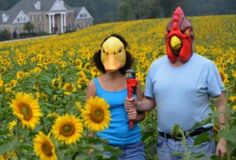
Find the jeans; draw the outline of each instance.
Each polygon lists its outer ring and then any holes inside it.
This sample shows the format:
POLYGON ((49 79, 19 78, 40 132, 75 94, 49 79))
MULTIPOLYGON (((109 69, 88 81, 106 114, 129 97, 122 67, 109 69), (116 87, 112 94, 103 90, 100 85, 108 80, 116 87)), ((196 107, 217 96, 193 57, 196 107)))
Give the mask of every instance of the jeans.
POLYGON ((119 146, 115 145, 113 146, 119 147, 122 151, 123 152, 121 156, 120 156, 118 160, 145 160, 145 156, 144 145, 142 142, 137 142, 132 144, 119 146))
POLYGON ((183 155, 187 151, 196 154, 200 154, 204 155, 200 158, 198 159, 206 160, 210 159, 210 157, 214 154, 215 150, 215 142, 212 137, 213 137, 213 132, 208 130, 209 136, 211 139, 210 141, 201 143, 201 144, 195 146, 194 143, 195 138, 196 140, 196 136, 186 138, 187 149, 183 147, 182 143, 181 141, 177 141, 172 139, 168 139, 164 137, 159 136, 158 139, 157 148, 157 152, 159 159, 160 160, 181 160, 184 158, 183 155))

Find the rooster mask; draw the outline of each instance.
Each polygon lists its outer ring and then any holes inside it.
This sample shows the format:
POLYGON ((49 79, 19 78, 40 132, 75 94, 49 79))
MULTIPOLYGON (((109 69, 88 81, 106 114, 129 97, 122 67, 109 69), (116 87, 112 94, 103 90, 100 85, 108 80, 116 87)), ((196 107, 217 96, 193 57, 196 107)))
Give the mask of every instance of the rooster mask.
POLYGON ((185 16, 183 10, 180 8, 182 7, 177 7, 173 14, 172 19, 169 24, 168 24, 166 29, 167 31, 165 39, 166 39, 166 47, 167 55, 169 59, 172 63, 175 63, 177 60, 177 56, 181 62, 184 63, 188 61, 191 58, 192 54, 192 45, 194 36, 192 30, 192 26, 190 22, 185 16))

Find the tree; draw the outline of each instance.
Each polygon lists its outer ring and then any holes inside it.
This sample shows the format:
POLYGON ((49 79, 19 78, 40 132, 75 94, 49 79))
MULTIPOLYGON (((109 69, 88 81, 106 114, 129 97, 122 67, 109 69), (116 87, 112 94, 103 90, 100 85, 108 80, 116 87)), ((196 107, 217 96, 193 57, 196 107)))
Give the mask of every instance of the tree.
POLYGON ((134 19, 134 12, 133 14, 131 3, 130 5, 129 0, 125 0, 121 1, 118 12, 118 16, 120 20, 127 20, 134 19))
POLYGON ((124 20, 131 19, 138 19, 149 18, 160 17, 161 15, 160 13, 161 9, 160 4, 160 0, 122 0, 119 7, 119 18, 122 19, 126 19, 124 20))
POLYGON ((11 35, 9 31, 5 29, 1 31, 0 32, 0 41, 9 40, 11 37, 11 35))
POLYGON ((160 0, 150 0, 150 4, 149 2, 150 8, 149 6, 150 10, 150 18, 161 17, 162 17, 162 9, 160 0))
POLYGON ((31 22, 27 22, 26 24, 25 22, 23 29, 29 33, 33 31, 34 27, 34 26, 31 22))
MULTIPOLYGON (((162 11, 162 16, 164 17, 168 17, 172 16, 172 14, 176 7, 180 5, 181 1, 182 3, 182 4, 187 0, 160 0, 161 3, 160 3, 163 10, 162 11)), ((190 0, 193 1, 195 0, 190 0)))

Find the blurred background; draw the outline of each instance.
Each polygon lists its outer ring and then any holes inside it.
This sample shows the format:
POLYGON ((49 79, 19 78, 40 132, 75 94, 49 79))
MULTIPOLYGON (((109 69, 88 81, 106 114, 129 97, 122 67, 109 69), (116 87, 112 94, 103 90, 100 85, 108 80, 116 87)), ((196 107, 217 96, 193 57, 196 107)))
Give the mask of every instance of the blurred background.
MULTIPOLYGON (((126 20, 142 19, 151 18, 158 18, 169 17, 172 13, 176 6, 182 6, 187 16, 213 15, 220 14, 236 14, 236 0, 63 0, 68 4, 75 7, 78 6, 86 6, 86 7, 94 18, 94 23, 108 22, 126 20)), ((0 0, 0 10, 6 10, 10 8, 15 4, 21 0, 0 0)))

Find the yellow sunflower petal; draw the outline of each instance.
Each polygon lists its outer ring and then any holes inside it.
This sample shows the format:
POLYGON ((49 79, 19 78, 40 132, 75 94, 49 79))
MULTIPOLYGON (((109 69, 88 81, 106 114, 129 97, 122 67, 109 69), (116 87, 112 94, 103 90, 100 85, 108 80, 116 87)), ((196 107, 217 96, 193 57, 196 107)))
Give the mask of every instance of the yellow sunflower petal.
POLYGON ((73 144, 81 138, 83 130, 82 124, 79 119, 74 116, 75 115, 70 115, 66 114, 66 115, 59 117, 55 120, 55 122, 52 127, 52 132, 56 139, 65 143, 66 144, 73 144))
POLYGON ((50 138, 43 133, 44 132, 39 132, 34 139, 34 152, 35 152, 37 156, 39 156, 41 160, 57 160, 57 157, 55 151, 55 147, 53 143, 51 142, 50 138))
POLYGON ((91 97, 87 102, 85 108, 82 113, 82 115, 84 122, 85 126, 92 131, 100 131, 106 129, 104 128, 108 128, 111 118, 109 108, 109 106, 104 99, 97 97, 91 97))
POLYGON ((10 105, 11 105, 13 112, 13 114, 17 116, 20 119, 23 126, 24 127, 34 129, 39 122, 40 118, 42 115, 38 101, 34 99, 32 95, 24 93, 17 93, 16 96, 17 97, 13 100, 12 101, 10 105))

